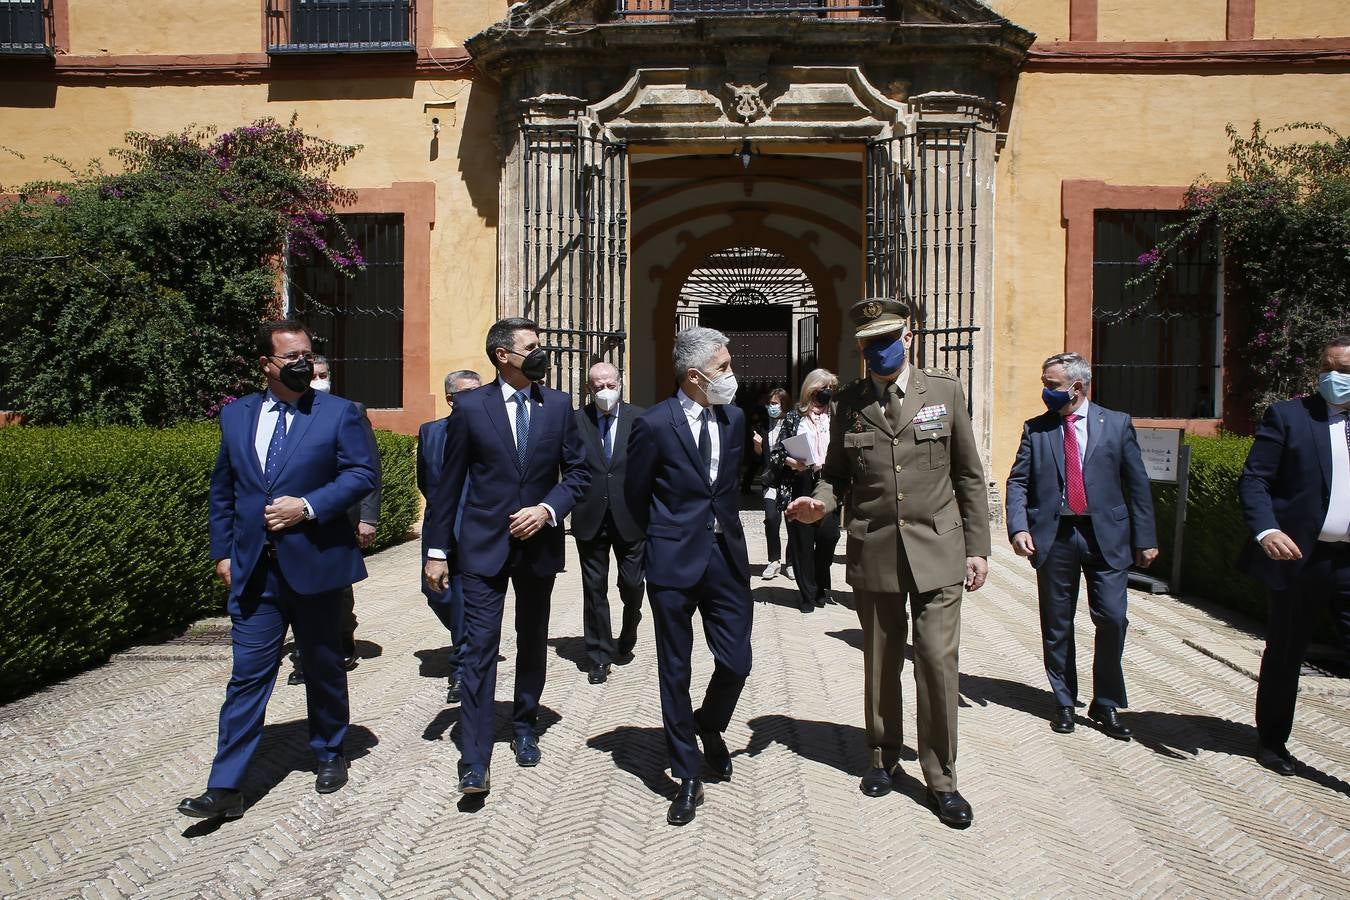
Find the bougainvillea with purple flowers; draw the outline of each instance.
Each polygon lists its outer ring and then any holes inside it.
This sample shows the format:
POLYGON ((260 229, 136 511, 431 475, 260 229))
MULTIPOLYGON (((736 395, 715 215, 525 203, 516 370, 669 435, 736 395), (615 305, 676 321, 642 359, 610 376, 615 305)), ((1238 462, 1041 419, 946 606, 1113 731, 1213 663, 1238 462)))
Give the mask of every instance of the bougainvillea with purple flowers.
POLYGON ((284 125, 268 118, 223 132, 200 127, 165 135, 128 133, 125 145, 111 151, 119 170, 111 173, 97 163, 78 171, 65 164, 67 180, 35 182, 18 188, 19 201, 0 205, 0 407, 19 411, 31 423, 166 424, 211 416, 230 398, 250 392, 260 379, 251 339, 260 320, 280 314, 280 262, 286 251, 324 258, 345 275, 364 267, 364 259, 334 214, 354 196, 330 179, 360 149, 306 135, 293 120, 284 125))
POLYGON ((1320 348, 1332 336, 1350 331, 1350 139, 1322 124, 1299 123, 1264 131, 1258 121, 1247 138, 1229 125, 1230 159, 1226 181, 1199 179, 1187 192, 1184 205, 1191 215, 1137 261, 1146 268, 1134 283, 1158 285, 1177 257, 1172 251, 1213 224, 1218 227, 1223 245, 1226 296, 1230 306, 1244 310, 1243 323, 1229 325, 1229 351, 1253 373, 1250 406, 1257 419, 1272 402, 1307 393, 1314 388, 1320 348))

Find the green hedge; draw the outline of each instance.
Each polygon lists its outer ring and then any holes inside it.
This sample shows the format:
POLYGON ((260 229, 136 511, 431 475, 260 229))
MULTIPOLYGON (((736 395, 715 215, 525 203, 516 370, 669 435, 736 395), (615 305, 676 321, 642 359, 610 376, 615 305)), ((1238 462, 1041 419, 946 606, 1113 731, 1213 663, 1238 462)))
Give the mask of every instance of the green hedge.
MULTIPOLYGON (((209 558, 207 515, 209 478, 220 439, 217 425, 204 423, 163 430, 119 427, 0 427, 0 600, 0 703, 61 677, 105 660, 114 651, 223 609, 224 592, 215 581, 209 558)), ((406 539, 418 512, 412 437, 377 431, 384 476, 382 515, 375 550, 406 539)))
MULTIPOLYGON (((1237 482, 1252 442, 1252 438, 1225 434, 1217 437, 1187 436, 1186 441, 1191 453, 1186 522, 1182 560, 1182 590, 1264 620, 1266 613, 1266 591, 1263 585, 1237 571, 1234 565, 1243 546, 1250 538, 1237 500, 1237 482)), ((1153 568, 1160 577, 1169 577, 1172 566, 1176 495, 1175 486, 1153 484, 1153 490, 1161 553, 1153 568)))

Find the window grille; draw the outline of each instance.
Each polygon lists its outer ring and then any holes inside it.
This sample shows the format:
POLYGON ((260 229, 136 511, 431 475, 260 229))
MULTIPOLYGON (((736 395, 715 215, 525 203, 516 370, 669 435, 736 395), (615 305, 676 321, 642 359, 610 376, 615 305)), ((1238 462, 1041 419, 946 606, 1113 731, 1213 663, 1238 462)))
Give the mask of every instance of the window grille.
POLYGON ((415 49, 415 0, 268 0, 267 13, 268 49, 271 54, 307 53, 411 51, 415 49))
POLYGON ((50 56, 54 53, 55 36, 51 0, 0 0, 0 56, 50 56))

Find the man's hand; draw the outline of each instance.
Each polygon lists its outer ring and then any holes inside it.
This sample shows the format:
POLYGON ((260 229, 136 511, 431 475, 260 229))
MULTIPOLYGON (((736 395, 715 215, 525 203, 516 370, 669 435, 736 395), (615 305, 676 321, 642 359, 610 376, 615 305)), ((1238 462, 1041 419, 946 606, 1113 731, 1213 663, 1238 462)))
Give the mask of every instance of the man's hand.
POLYGON ((1297 545, 1283 531, 1274 531, 1263 538, 1259 543, 1263 550, 1270 559, 1284 561, 1302 559, 1302 554, 1297 545))
POLYGON ((358 524, 357 533, 357 540, 359 547, 363 549, 368 548, 374 543, 376 532, 376 525, 362 521, 358 524))
POLYGON ((790 456, 785 457, 785 461, 789 468, 796 472, 800 472, 805 470, 809 467, 805 463, 797 460, 790 456))
POLYGON ((793 499, 786 508, 785 512, 788 519, 805 524, 812 524, 821 520, 825 513, 825 503, 806 496, 793 499))
POLYGON ((266 527, 270 531, 276 532, 303 522, 306 516, 304 502, 299 498, 283 496, 275 499, 272 504, 266 507, 264 511, 266 527))
POLYGON ((428 587, 435 592, 442 593, 449 587, 449 568, 447 560, 442 559, 428 558, 424 566, 424 578, 428 587))
POLYGON ((1023 531, 1019 531, 1012 536, 1011 543, 1013 550, 1020 556, 1026 558, 1031 558, 1035 552, 1035 547, 1034 542, 1029 532, 1023 531))
POLYGON ((1140 568, 1148 568, 1158 556, 1159 552, 1158 548, 1145 548, 1135 550, 1135 564, 1140 568))
POLYGON ((509 530, 512 537, 523 540, 531 538, 541 530, 549 522, 550 516, 548 509, 541 505, 538 505, 522 509, 511 515, 509 521, 509 530))
POLYGON ((216 576, 226 588, 231 587, 231 558, 224 558, 216 561, 215 568, 215 572, 216 576))
POLYGON ((987 576, 988 568, 987 560, 983 557, 971 556, 966 558, 966 577, 964 583, 965 591, 974 592, 984 585, 987 576))

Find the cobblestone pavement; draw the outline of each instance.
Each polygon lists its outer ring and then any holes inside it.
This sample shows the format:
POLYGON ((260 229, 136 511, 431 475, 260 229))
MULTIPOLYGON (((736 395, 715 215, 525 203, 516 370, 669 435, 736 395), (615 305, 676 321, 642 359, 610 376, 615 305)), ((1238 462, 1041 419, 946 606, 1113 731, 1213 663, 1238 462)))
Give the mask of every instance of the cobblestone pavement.
MULTIPOLYGON (((581 670, 579 573, 573 557, 555 592, 541 766, 517 769, 505 745, 511 665, 500 667, 498 746, 488 804, 476 812, 460 810, 452 732, 458 709, 443 704, 446 637, 418 593, 418 544, 411 542, 371 559, 371 579, 356 587, 363 663, 352 675, 351 783, 336 795, 315 794, 305 738, 303 689, 279 683, 246 793, 250 808, 243 819, 217 827, 189 822, 173 810, 178 799, 202 790, 214 747, 218 707, 228 672, 227 621, 207 619, 177 641, 131 649, 103 666, 0 710, 0 895, 34 897, 146 895, 223 897, 894 896, 1330 896, 1350 893, 1350 700, 1343 682, 1306 678, 1290 749, 1303 761, 1299 777, 1281 778, 1254 765, 1251 717, 1260 640, 1201 610, 1167 598, 1133 594, 1126 664, 1136 741, 1115 742, 1084 724, 1067 737, 1049 731, 1032 571, 1004 548, 996 554, 988 587, 966 598, 962 644, 960 786, 977 813, 973 829, 948 831, 924 805, 912 753, 902 790, 878 800, 857 791, 865 756, 859 623, 846 605, 801 615, 790 580, 755 580, 754 668, 727 738, 736 756, 734 781, 712 785, 694 824, 679 830, 663 823, 668 797, 650 617, 644 620, 636 658, 602 686, 590 686, 581 670)), ((712 665, 698 640, 694 684, 701 691, 712 665)), ((749 513, 752 562, 764 561, 762 531, 749 513)), ((1092 641, 1086 610, 1079 610, 1080 666, 1092 641)), ((850 601, 837 564, 838 598, 850 601)), ((508 626, 502 653, 514 653, 508 626)))

